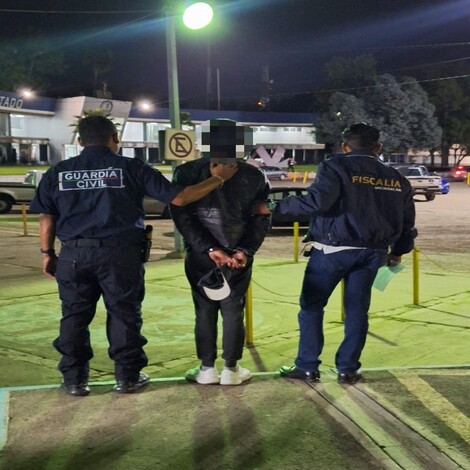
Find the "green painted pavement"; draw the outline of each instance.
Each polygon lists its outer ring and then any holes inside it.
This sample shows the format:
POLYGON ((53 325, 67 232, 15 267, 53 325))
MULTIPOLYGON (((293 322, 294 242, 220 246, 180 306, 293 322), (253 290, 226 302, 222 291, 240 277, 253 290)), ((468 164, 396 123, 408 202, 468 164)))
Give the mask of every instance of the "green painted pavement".
MULTIPOLYGON (((444 271, 434 263, 422 262, 420 280, 420 306, 413 305, 412 267, 408 264, 405 270, 396 276, 384 292, 374 290, 370 314, 370 333, 363 357, 363 366, 367 368, 384 367, 446 365, 470 363, 468 343, 470 345, 470 293, 468 275, 463 271, 444 271)), ((0 296, 0 385, 7 386, 56 383, 60 378, 56 368, 58 356, 50 344, 57 334, 60 315, 60 307, 55 284, 36 271, 28 274, 25 286, 4 279, 0 296)), ((194 351, 193 328, 193 307, 181 260, 161 260, 147 264, 146 280, 147 292, 143 307, 144 326, 143 331, 150 343, 145 348, 150 359, 147 371, 154 377, 180 376, 197 362, 194 351)), ((253 317, 254 347, 246 350, 243 364, 255 371, 276 371, 280 365, 290 364, 296 355, 298 331, 297 326, 298 297, 305 264, 304 259, 297 263, 288 260, 258 258, 255 263, 253 279, 253 317)), ((104 307, 101 303, 91 329, 95 356, 92 362, 92 380, 112 380, 113 365, 107 356, 104 307)), ((339 287, 330 300, 325 317, 325 347, 322 357, 324 367, 333 367, 335 351, 342 337, 341 308, 341 293, 339 287)))

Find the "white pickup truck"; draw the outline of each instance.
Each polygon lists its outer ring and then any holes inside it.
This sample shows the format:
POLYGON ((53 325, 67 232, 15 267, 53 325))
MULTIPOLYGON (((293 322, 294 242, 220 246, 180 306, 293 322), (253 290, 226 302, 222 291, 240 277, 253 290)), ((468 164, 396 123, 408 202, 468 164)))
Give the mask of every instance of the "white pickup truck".
POLYGON ((43 171, 29 170, 25 176, 23 182, 0 182, 0 214, 4 214, 9 212, 14 204, 23 204, 21 203, 29 204, 32 200, 36 192, 36 189, 43 174, 43 171))
MULTIPOLYGON (((14 204, 29 204, 32 200, 36 192, 36 189, 45 171, 35 170, 31 170, 26 173, 23 182, 6 182, 0 181, 0 214, 5 214, 9 212, 14 204)), ((143 201, 143 208, 146 215, 159 215, 164 219, 171 218, 171 216, 168 204, 162 202, 153 198, 146 196, 143 201)))
POLYGON ((424 165, 393 165, 397 170, 410 181, 414 195, 424 195, 427 201, 431 201, 435 199, 436 194, 444 194, 447 192, 443 190, 443 183, 442 178, 438 175, 431 174, 424 165))

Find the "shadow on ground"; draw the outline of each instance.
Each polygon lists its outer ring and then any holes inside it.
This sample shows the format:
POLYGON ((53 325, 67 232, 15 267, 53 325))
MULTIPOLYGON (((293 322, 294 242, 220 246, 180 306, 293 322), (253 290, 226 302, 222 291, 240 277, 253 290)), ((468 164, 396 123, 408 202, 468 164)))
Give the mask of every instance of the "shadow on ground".
POLYGON ((123 396, 112 393, 110 384, 93 386, 91 396, 84 398, 67 397, 60 389, 10 391, 8 437, 1 461, 3 470, 38 469, 188 469, 431 469, 470 468, 469 403, 461 394, 470 377, 470 369, 367 371, 367 382, 353 386, 337 385, 333 372, 326 372, 320 384, 284 380, 273 374, 258 374, 249 383, 236 387, 190 385, 181 380, 158 380, 139 394, 123 396))

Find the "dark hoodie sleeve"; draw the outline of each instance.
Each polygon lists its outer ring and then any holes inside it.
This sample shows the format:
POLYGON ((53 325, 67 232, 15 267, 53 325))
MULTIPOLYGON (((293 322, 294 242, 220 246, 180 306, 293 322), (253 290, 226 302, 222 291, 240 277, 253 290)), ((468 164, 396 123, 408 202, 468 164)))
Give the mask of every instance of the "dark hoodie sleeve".
MULTIPOLYGON (((245 230, 236 248, 244 252, 249 256, 253 256, 262 244, 271 226, 271 215, 257 214, 252 214, 245 230)), ((259 183, 259 187, 255 197, 255 201, 267 202, 269 193, 269 184, 265 181, 264 177, 260 176, 259 183)))

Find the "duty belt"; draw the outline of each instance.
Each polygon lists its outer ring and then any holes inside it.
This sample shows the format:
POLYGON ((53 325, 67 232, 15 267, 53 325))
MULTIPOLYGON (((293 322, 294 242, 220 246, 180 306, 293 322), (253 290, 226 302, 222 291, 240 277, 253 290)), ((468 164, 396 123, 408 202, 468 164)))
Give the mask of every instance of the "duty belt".
POLYGON ((131 246, 135 245, 128 242, 117 239, 88 239, 82 238, 84 239, 80 239, 70 240, 62 242, 62 246, 71 247, 110 247, 127 246, 131 246))

